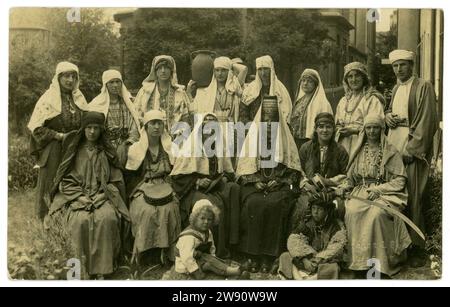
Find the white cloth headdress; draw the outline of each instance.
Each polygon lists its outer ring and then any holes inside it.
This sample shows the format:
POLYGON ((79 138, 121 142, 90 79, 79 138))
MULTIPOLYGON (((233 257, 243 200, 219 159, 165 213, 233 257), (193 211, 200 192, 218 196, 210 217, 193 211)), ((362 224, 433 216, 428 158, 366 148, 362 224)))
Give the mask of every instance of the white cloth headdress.
POLYGON ((88 105, 84 96, 79 89, 79 71, 77 66, 69 62, 60 62, 56 67, 55 75, 49 88, 40 98, 36 104, 29 122, 28 127, 32 133, 37 128, 42 126, 46 121, 55 117, 61 113, 62 104, 59 80, 59 74, 72 71, 77 73, 77 79, 72 91, 73 101, 81 110, 87 110, 88 105))

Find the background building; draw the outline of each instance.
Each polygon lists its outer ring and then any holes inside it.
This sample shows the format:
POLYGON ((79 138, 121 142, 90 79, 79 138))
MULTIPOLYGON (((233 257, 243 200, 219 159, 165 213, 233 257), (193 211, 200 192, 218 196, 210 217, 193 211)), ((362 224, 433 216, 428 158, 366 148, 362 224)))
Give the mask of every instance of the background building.
POLYGON ((10 52, 19 52, 20 50, 24 50, 28 48, 39 47, 48 47, 50 43, 50 32, 46 24, 46 17, 49 10, 45 8, 11 8, 10 13, 10 52))

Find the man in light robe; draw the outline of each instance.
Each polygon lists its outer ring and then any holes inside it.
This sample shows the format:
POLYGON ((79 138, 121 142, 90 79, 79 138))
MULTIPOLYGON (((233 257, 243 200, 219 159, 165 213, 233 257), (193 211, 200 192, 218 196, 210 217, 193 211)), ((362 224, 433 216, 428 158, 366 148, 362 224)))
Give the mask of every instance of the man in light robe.
MULTIPOLYGON (((430 82, 413 76, 414 58, 414 53, 406 50, 394 50, 388 55, 398 82, 393 90, 391 103, 386 113, 386 123, 389 128, 388 141, 396 146, 398 151, 402 154, 408 177, 408 190, 409 194, 407 211, 412 221, 424 232, 423 197, 429 174, 429 167, 433 151, 433 138, 437 128, 438 121, 436 107, 436 99, 433 86, 430 82)), ((425 264, 424 242, 415 232, 411 232, 413 244, 409 258, 411 267, 419 267, 425 264)))

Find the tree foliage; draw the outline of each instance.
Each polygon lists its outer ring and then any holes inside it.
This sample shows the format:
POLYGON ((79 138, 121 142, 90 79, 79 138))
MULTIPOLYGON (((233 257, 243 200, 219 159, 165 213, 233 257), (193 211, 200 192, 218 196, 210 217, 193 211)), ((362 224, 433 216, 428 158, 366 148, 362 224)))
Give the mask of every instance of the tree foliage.
POLYGON ((320 21, 320 16, 316 10, 284 9, 253 9, 248 11, 250 30, 249 28, 248 57, 253 59, 262 55, 267 54, 271 55, 275 63, 277 71, 283 80, 288 86, 297 80, 292 80, 294 73, 294 69, 300 65, 312 65, 317 66, 325 64, 330 60, 333 51, 328 42, 328 30, 325 24, 320 21))
POLYGON ((102 85, 101 78, 102 72, 108 69, 112 66, 119 66, 120 50, 118 35, 113 32, 113 24, 106 20, 102 9, 81 9, 80 14, 81 19, 80 22, 68 22, 66 17, 67 9, 55 9, 50 16, 49 28, 52 34, 53 45, 51 49, 51 56, 55 63, 62 61, 68 61, 72 62, 78 66, 80 71, 80 88, 88 101, 94 98, 99 92, 102 85))
MULTIPOLYGON (((375 69, 377 76, 381 83, 377 84, 378 88, 381 92, 388 91, 392 89, 396 82, 396 78, 391 66, 392 65, 385 65, 381 64, 381 59, 386 59, 389 57, 389 53, 397 48, 397 29, 393 28, 386 32, 381 32, 377 33, 376 40, 376 48, 380 61, 376 63, 375 69)), ((389 99, 390 95, 387 95, 389 99)))
POLYGON ((238 56, 242 48, 242 41, 240 25, 240 11, 235 9, 171 9, 158 8, 154 9, 140 9, 136 11, 132 26, 122 31, 125 49, 125 74, 130 86, 137 89, 141 82, 149 73, 152 60, 156 55, 167 54, 173 56, 177 64, 177 71, 180 84, 185 84, 190 80, 190 74, 191 52, 201 49, 214 51, 219 55, 238 56))
POLYGON ((95 97, 99 92, 102 84, 101 79, 102 72, 110 67, 119 65, 120 51, 118 34, 114 33, 112 24, 106 20, 101 9, 81 9, 81 21, 71 23, 66 20, 67 9, 52 8, 48 10, 48 14, 46 22, 51 37, 49 45, 39 42, 11 47, 9 77, 9 103, 10 129, 22 135, 27 122, 36 102, 49 86, 57 63, 61 61, 69 61, 79 66, 80 74, 80 88, 88 101, 95 97))

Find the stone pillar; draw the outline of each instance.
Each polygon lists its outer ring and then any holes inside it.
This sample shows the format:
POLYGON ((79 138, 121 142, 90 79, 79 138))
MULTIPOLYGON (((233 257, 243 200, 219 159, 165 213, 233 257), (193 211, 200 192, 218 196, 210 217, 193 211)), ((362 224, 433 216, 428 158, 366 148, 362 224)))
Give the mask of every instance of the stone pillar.
POLYGON ((398 9, 398 49, 404 49, 412 51, 417 52, 417 47, 419 43, 420 21, 420 9, 398 9))

